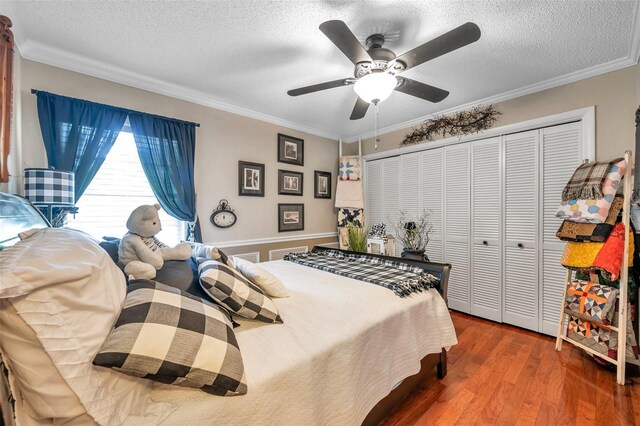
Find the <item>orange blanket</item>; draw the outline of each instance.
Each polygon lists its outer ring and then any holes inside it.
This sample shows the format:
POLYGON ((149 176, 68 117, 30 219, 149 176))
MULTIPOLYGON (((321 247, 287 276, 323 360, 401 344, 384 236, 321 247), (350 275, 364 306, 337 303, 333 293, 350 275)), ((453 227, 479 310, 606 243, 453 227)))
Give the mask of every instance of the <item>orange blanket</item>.
MULTIPOLYGON (((607 239, 604 243, 586 242, 567 242, 561 262, 564 267, 576 270, 581 270, 600 269, 606 274, 608 279, 616 281, 619 277, 624 249, 624 226, 621 221, 615 227, 607 239)), ((634 239, 631 230, 629 233, 629 266, 633 266, 634 239)))

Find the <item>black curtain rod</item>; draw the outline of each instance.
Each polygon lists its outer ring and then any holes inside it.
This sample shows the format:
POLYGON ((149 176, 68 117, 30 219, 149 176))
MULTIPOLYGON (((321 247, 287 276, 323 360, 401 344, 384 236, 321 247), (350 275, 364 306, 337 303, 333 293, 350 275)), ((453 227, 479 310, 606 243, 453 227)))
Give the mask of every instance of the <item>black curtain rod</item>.
MULTIPOLYGON (((195 123, 184 120, 149 113, 115 106, 82 99, 75 98, 67 96, 55 94, 57 96, 78 100, 108 107, 124 111, 128 113, 143 114, 168 120, 190 124, 195 125, 195 127, 200 127, 200 123, 195 123)), ((52 93, 35 89, 31 89, 31 94, 36 94, 40 92, 53 94, 52 93)))

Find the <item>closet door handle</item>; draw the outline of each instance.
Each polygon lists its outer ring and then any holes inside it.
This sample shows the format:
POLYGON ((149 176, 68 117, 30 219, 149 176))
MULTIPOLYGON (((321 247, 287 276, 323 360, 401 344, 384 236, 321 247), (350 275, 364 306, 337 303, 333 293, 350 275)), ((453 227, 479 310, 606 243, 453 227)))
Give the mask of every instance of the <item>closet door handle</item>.
POLYGON ((519 243, 518 242, 517 247, 522 248, 525 246, 521 243, 519 243))
POLYGON ((488 245, 488 241, 485 240, 481 243, 486 246, 488 245))

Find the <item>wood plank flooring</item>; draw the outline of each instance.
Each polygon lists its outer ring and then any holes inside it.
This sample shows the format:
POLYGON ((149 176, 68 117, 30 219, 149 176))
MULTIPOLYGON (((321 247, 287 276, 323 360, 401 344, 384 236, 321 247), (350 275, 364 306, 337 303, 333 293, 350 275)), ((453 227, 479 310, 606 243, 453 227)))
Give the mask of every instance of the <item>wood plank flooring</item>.
POLYGON ((640 379, 636 377, 627 378, 631 383, 623 387, 616 384, 615 371, 598 365, 582 351, 565 342, 562 352, 554 351, 555 339, 535 333, 457 313, 451 313, 460 343, 449 351, 448 375, 441 381, 433 380, 425 390, 415 392, 383 422, 383 426, 410 425, 635 425, 640 426, 640 379))

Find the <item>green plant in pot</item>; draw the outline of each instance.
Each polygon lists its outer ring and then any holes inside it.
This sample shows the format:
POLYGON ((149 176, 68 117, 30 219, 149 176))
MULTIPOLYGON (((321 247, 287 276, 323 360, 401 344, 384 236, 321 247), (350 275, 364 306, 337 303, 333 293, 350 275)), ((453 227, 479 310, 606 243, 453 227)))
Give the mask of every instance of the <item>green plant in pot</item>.
POLYGON ((393 223, 396 232, 396 236, 399 240, 403 247, 403 251, 401 257, 409 259, 429 261, 428 257, 425 253, 428 244, 433 230, 433 223, 431 219, 431 213, 427 210, 423 210, 421 214, 415 219, 409 218, 406 211, 401 211, 397 220, 393 223))
POLYGON ((349 245, 348 246, 349 250, 357 252, 366 252, 367 236, 368 234, 367 229, 361 226, 350 225, 347 226, 348 236, 349 245))

